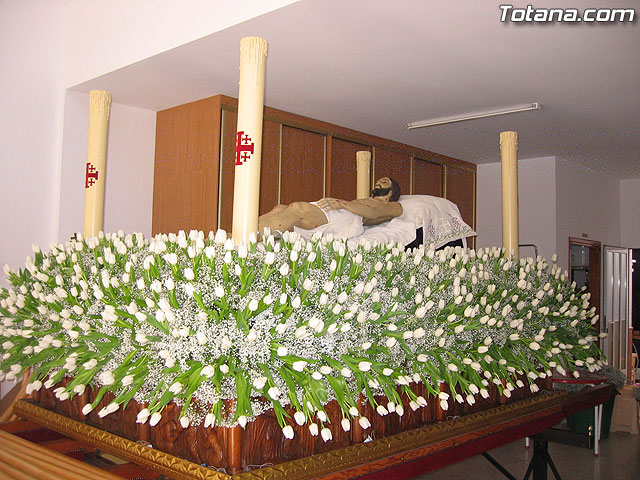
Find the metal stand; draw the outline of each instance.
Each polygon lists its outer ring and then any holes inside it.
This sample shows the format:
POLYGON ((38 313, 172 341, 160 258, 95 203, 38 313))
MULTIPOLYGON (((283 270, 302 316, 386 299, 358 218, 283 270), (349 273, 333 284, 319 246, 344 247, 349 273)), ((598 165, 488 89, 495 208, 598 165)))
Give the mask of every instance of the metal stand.
POLYGON ((518 480, 514 476, 509 473, 501 464, 487 453, 483 452, 482 454, 487 460, 510 480, 518 480))
MULTIPOLYGON (((548 440, 541 438, 537 435, 533 437, 534 443, 534 453, 524 477, 524 480, 528 480, 533 471, 533 480, 547 480, 547 466, 549 466, 557 480, 562 480, 548 452, 548 440)), ((543 436, 544 432, 540 435, 543 436)))
MULTIPOLYGON (((533 480, 547 480, 547 475, 548 467, 551 468, 556 480, 561 480, 559 473, 548 452, 548 442, 553 442, 585 447, 589 448, 593 448, 593 435, 585 435, 573 432, 551 428, 545 431, 530 437, 533 442, 533 455, 523 480, 528 480, 533 472, 533 480)), ((481 454, 506 477, 510 480, 518 480, 509 472, 495 459, 485 452, 481 454)))

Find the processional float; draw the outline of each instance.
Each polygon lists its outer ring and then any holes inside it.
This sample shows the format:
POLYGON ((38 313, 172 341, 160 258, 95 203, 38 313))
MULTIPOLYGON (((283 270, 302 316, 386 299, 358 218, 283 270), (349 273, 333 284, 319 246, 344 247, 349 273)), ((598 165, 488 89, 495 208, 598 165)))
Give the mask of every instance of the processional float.
MULTIPOLYGON (((16 405, 15 413, 76 438, 94 443, 104 450, 162 472, 172 478, 232 478, 227 475, 195 464, 185 459, 225 468, 235 478, 342 478, 365 475, 370 479, 388 477, 390 470, 405 477, 436 468, 552 426, 569 413, 601 401, 608 393, 601 388, 596 395, 568 398, 559 392, 530 397, 515 393, 511 401, 490 384, 487 401, 453 403, 447 412, 446 398, 457 396, 444 382, 429 408, 408 402, 393 405, 399 415, 378 417, 373 407, 360 399, 359 407, 374 424, 340 421, 341 411, 335 400, 325 406, 332 423, 344 426, 333 430, 333 444, 317 441, 313 434, 299 432, 297 441, 286 440, 287 428, 281 428, 272 413, 264 413, 248 424, 229 427, 195 428, 184 421, 176 404, 167 405, 161 424, 153 428, 146 421, 142 404, 115 414, 101 415, 115 396, 111 393, 106 394, 103 411, 86 409, 87 405, 99 402, 97 390, 84 389, 71 401, 61 401, 47 389, 33 391, 38 404, 22 401, 16 405), (277 466, 264 466, 264 451, 277 466)), ((267 41, 257 37, 248 37, 241 40, 241 49, 233 223, 233 239, 237 246, 255 244, 257 229, 265 70, 267 41)), ((106 149, 110 96, 107 92, 92 92, 88 159, 86 167, 85 237, 94 236, 102 229, 106 149)), ((503 245, 515 261, 518 256, 517 137, 516 132, 503 132, 500 137, 503 172, 503 245)), ((356 154, 357 180, 357 198, 369 197, 371 153, 363 151, 356 154)), ((418 382, 415 387, 422 400, 433 393, 418 382)), ((535 380, 548 391, 550 378, 535 380)), ((371 363, 363 360, 360 364, 364 373, 371 368, 371 363)), ((225 409, 239 408, 230 402, 225 409)))

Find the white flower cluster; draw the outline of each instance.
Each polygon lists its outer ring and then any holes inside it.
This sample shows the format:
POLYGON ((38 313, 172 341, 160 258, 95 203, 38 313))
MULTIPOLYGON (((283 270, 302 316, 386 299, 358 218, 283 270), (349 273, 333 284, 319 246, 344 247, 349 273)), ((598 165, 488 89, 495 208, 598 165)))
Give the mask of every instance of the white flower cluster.
POLYGON ((66 376, 70 381, 54 390, 60 400, 72 399, 90 385, 99 390, 96 399, 82 409, 85 414, 93 410, 109 390, 116 398, 98 413, 105 417, 133 399, 146 405, 137 421, 158 424, 164 407, 172 401, 182 406, 180 425, 244 425, 269 408, 273 408, 286 437, 294 436, 288 411, 298 425, 308 424, 311 433, 331 440, 325 405, 335 398, 342 410, 341 427, 347 432, 356 419, 364 429, 371 427, 356 399, 363 395, 379 415, 404 414, 404 404, 415 410, 427 404, 411 387, 420 382, 444 410, 450 401, 473 404, 478 395, 486 399, 491 382, 507 398, 516 387, 537 390, 535 379, 549 375, 552 368, 573 372, 577 366, 597 370, 603 363, 591 325, 598 319, 588 304, 589 295, 576 291, 555 264, 550 269, 542 258, 512 261, 502 249, 472 250, 449 248, 436 252, 423 247, 407 253, 400 245, 352 244, 327 236, 306 241, 289 232, 277 241, 268 234, 260 244, 253 237, 247 245, 235 245, 223 230, 207 235, 192 230, 146 240, 140 235, 112 234, 50 246, 46 254, 34 246, 34 256, 19 273, 5 267, 12 289, 0 291, 0 379, 14 379, 31 368, 28 391, 54 387, 66 376), (449 384, 449 394, 439 391, 442 382, 449 384), (232 400, 233 408, 222 408, 232 400))

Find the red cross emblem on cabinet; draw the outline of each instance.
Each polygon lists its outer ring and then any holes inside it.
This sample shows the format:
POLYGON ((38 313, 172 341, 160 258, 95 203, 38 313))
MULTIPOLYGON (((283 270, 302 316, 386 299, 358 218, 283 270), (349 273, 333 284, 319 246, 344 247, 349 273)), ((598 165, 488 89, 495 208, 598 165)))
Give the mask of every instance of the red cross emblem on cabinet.
POLYGON ((87 189, 94 185, 95 183, 98 179, 99 172, 95 168, 90 162, 87 162, 86 166, 85 187, 87 189))
POLYGON ((247 161, 254 152, 254 143, 251 142, 251 137, 245 135, 245 131, 237 131, 236 155, 236 159, 235 164, 240 165, 247 161))

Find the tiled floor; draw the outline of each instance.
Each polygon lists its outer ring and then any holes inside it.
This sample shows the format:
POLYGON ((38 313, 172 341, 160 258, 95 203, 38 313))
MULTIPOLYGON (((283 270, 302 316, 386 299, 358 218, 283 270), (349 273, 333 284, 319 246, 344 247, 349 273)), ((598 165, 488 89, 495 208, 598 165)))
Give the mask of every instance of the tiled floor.
MULTIPOLYGON (((601 442, 601 452, 599 457, 595 457, 592 450, 553 443, 549 443, 549 452, 562 480, 640 480, 640 435, 631 435, 619 432, 611 432, 609 437, 601 442)), ((479 455, 429 474, 419 477, 419 480, 502 480, 507 478, 483 457, 479 455)), ((488 453, 497 460, 515 477, 519 479, 523 478, 532 455, 533 448, 525 448, 524 439, 495 449, 488 453)), ((553 480, 555 476, 549 468, 548 479, 553 480)))

